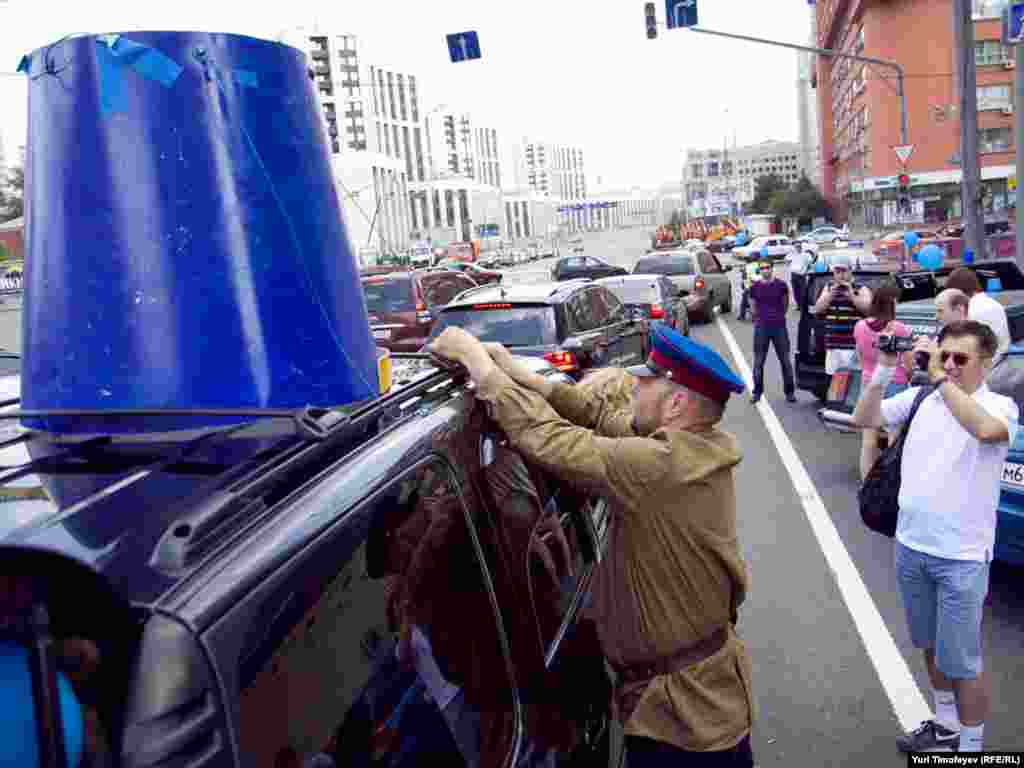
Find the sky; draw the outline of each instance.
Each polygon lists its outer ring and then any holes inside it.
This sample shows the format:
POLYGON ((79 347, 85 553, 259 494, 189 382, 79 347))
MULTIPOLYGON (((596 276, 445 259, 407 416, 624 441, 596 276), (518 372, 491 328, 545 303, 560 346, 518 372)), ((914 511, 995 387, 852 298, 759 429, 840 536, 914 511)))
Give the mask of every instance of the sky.
MULTIPOLYGON (((440 104, 470 113, 511 138, 528 135, 535 140, 582 146, 590 188, 650 187, 678 181, 685 147, 704 148, 797 138, 796 51, 660 27, 656 41, 646 39, 643 0, 519 0, 341 1, 290 0, 272 3, 178 0, 171 2, 108 0, 0 0, 0 73, 13 73, 22 55, 69 34, 181 29, 236 33, 275 39, 284 28, 319 23, 325 32, 358 35, 362 63, 394 68, 418 76, 424 109, 440 104), (449 62, 445 34, 478 30, 483 59, 457 64, 449 62)), ((810 9, 807 0, 699 0, 700 27, 796 43, 807 41, 810 9)), ((27 85, 23 77, 0 74, 0 126, 9 163, 26 142, 27 85)), ((659 21, 665 23, 665 1, 656 2, 659 21)))

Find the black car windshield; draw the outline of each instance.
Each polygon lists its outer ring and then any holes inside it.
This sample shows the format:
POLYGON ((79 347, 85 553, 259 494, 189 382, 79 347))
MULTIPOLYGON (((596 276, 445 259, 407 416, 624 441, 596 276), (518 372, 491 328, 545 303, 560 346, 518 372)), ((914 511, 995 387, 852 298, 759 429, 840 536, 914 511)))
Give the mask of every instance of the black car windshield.
POLYGON ((411 311, 415 309, 411 288, 411 281, 407 278, 372 278, 361 282, 369 314, 411 311))
POLYGON ((463 328, 483 342, 499 342, 509 347, 546 345, 556 343, 557 339, 553 306, 547 305, 523 305, 495 304, 485 308, 467 308, 451 309, 441 312, 432 330, 431 338, 438 336, 446 327, 453 326, 463 328))
POLYGON ((634 274, 683 275, 695 275, 693 259, 688 256, 657 256, 639 260, 633 270, 634 274))

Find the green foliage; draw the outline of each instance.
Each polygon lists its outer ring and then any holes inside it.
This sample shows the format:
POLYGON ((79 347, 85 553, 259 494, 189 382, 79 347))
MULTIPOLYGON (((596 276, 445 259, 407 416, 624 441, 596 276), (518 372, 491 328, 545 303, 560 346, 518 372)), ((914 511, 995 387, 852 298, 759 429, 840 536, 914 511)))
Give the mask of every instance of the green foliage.
POLYGON ((744 210, 749 213, 770 214, 776 213, 772 209, 772 200, 778 193, 786 191, 788 187, 781 178, 773 174, 759 176, 755 182, 755 193, 753 201, 744 210))

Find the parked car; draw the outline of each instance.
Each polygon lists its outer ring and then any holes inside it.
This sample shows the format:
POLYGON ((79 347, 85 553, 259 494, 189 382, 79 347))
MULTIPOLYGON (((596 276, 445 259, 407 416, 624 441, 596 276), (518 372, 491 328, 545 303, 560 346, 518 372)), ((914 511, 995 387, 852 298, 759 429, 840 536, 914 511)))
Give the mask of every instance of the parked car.
POLYGON ((516 354, 542 357, 576 379, 589 369, 608 366, 626 367, 646 360, 648 345, 646 321, 630 313, 619 299, 605 287, 586 280, 558 283, 498 286, 483 286, 461 295, 439 312, 430 338, 436 337, 448 326, 462 327, 484 342, 499 342, 514 350, 516 354))
POLYGON ((684 300, 689 316, 697 318, 701 322, 711 322, 716 305, 726 314, 732 309, 732 286, 728 273, 733 267, 723 267, 716 256, 707 250, 682 250, 682 251, 650 253, 638 260, 633 269, 633 274, 656 274, 668 277, 679 290, 684 300))
POLYGON ((437 310, 461 292, 478 285, 473 279, 461 273, 446 269, 442 270, 420 270, 367 275, 362 276, 362 288, 373 336, 377 345, 393 351, 406 352, 418 352, 423 346, 429 334, 437 310))
MULTIPOLYGON (((799 302, 801 312, 798 326, 794 368, 797 387, 812 393, 824 402, 831 404, 844 400, 849 376, 840 377, 833 386, 832 377, 825 372, 824 318, 813 315, 810 310, 832 277, 827 273, 807 274, 805 294, 799 302)), ((876 269, 854 271, 854 280, 873 289, 884 279, 895 278, 902 289, 896 317, 907 324, 916 332, 935 332, 934 297, 943 289, 946 279, 955 267, 945 267, 933 273, 919 270, 897 273, 876 269)), ((1024 306, 1018 309, 1016 303, 1021 296, 1015 292, 1024 290, 1024 275, 1013 260, 1000 260, 965 265, 979 273, 984 286, 990 278, 999 279, 1003 291, 992 295, 1007 306, 1008 320, 1012 309, 1013 317, 1010 322, 1011 340, 1024 339, 1024 306)))
POLYGON ((626 275, 630 272, 625 268, 613 265, 605 261, 592 256, 575 255, 560 258, 552 268, 552 279, 557 281, 581 278, 597 279, 617 275, 626 275))
POLYGON ((502 272, 487 268, 483 262, 473 263, 469 263, 456 260, 450 260, 440 263, 437 268, 455 271, 470 277, 478 284, 500 283, 503 279, 504 275, 502 272))
MULTIPOLYGON (((4 521, 17 521, 0 539, 0 577, 46 614, 54 648, 72 643, 92 672, 71 675, 58 654, 43 654, 42 680, 53 663, 70 678, 85 712, 85 765, 198 765, 227 768, 271 762, 289 746, 308 754, 325 751, 342 767, 366 760, 370 739, 415 680, 415 669, 399 663, 397 653, 406 615, 431 617, 415 627, 469 714, 485 709, 498 719, 486 750, 503 766, 532 739, 529 724, 553 711, 579 743, 586 765, 619 766, 622 752, 609 736, 608 679, 601 651, 577 628, 609 529, 608 507, 522 461, 467 388, 463 374, 436 370, 391 395, 341 409, 297 409, 294 421, 253 416, 250 427, 232 432, 209 429, 201 441, 137 444, 114 435, 80 444, 54 444, 44 432, 26 435, 26 472, 45 493, 7 495, 4 521), (555 527, 542 539, 532 539, 533 521, 516 528, 505 498, 493 493, 491 478, 510 467, 527 483, 555 527), (551 534, 568 545, 570 562, 555 566, 561 589, 539 562, 552 556, 551 534), (398 606, 394 584, 402 584, 411 614, 398 606), (96 755, 97 744, 109 744, 114 755, 96 755)), ((388 762, 399 754, 416 765, 470 766, 431 699, 417 695, 394 723, 395 739, 375 741, 375 757, 388 762)))
POLYGON ((768 235, 755 238, 750 244, 733 248, 731 252, 734 257, 747 261, 763 258, 762 250, 767 249, 769 258, 773 261, 789 261, 797 249, 794 244, 787 236, 777 235, 768 235))
POLYGON ((669 278, 659 275, 634 274, 627 276, 620 276, 598 279, 595 283, 608 288, 627 308, 641 311, 648 322, 662 322, 684 335, 689 335, 689 320, 685 300, 676 286, 669 278))
POLYGON ((843 243, 849 243, 849 238, 848 233, 838 228, 830 226, 823 226, 812 230, 799 238, 799 240, 813 243, 817 245, 830 244, 837 246, 843 243))

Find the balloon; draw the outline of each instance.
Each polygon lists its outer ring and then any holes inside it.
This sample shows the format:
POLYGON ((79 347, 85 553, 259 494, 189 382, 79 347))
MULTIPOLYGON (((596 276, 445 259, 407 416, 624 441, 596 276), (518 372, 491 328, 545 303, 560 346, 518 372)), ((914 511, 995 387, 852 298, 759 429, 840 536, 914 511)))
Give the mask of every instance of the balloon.
POLYGON ((929 244, 922 248, 918 256, 918 261, 924 269, 931 270, 939 269, 942 265, 944 260, 944 252, 942 248, 935 244, 929 244))
POLYGON ((966 264, 970 264, 974 262, 974 256, 973 252, 970 248, 964 249, 963 258, 963 262, 966 264))
POLYGON ((769 258, 769 253, 768 248, 765 246, 761 248, 760 252, 760 256, 765 259, 769 258))
POLYGON ((917 244, 919 240, 919 235, 915 232, 906 232, 904 236, 904 242, 908 248, 913 248, 917 244))
POLYGON ((824 273, 828 271, 828 268, 824 260, 819 259, 815 265, 815 273, 824 273))

